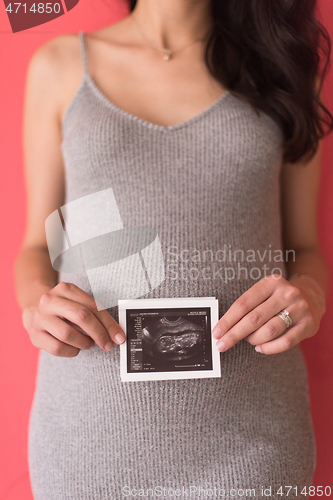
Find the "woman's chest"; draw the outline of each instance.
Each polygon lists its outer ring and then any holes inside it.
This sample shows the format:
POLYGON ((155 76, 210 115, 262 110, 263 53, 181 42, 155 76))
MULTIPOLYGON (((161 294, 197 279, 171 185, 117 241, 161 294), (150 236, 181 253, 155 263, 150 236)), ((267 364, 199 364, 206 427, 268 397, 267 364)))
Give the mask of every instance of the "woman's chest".
POLYGON ((235 212, 242 206, 243 213, 255 205, 264 208, 272 196, 276 197, 282 158, 282 137, 280 129, 271 117, 262 112, 258 115, 250 106, 231 95, 204 114, 170 129, 153 125, 106 105, 90 93, 83 107, 82 100, 73 105, 66 119, 62 148, 64 159, 68 201, 108 188, 112 188, 116 198, 127 214, 134 218, 142 213, 149 213, 154 205, 154 213, 172 220, 172 214, 201 217, 215 211, 217 205, 224 214, 229 210, 235 212))

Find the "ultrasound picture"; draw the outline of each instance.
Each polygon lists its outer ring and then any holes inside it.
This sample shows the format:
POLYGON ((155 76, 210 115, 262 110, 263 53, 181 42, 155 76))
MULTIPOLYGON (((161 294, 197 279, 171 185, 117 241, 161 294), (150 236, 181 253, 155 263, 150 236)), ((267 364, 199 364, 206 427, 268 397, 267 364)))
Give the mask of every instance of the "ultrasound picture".
POLYGON ((166 360, 180 360, 190 358, 199 352, 202 348, 204 332, 204 325, 199 325, 181 316, 175 319, 163 317, 151 324, 151 326, 143 328, 142 333, 142 342, 145 353, 153 357, 162 358, 166 360))
POLYGON ((127 368, 129 373, 134 372, 203 370, 212 370, 212 354, 211 331, 210 308, 178 308, 177 312, 166 309, 144 310, 127 310, 127 368))

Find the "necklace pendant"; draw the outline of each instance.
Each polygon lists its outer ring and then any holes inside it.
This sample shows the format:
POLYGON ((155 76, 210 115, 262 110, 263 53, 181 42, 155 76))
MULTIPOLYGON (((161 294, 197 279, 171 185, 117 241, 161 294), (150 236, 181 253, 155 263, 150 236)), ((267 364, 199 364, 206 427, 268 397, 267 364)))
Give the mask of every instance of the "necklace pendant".
POLYGON ((164 60, 168 61, 169 60, 171 55, 171 51, 168 51, 164 56, 164 60))

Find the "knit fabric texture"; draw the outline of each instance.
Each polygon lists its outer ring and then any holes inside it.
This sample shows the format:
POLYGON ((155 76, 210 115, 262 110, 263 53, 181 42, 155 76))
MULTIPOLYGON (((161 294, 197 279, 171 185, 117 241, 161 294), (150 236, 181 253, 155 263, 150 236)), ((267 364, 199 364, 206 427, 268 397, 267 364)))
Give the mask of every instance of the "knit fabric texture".
MULTIPOLYGON (((262 489, 274 500, 281 499, 279 487, 292 486, 288 498, 299 498, 301 489, 311 486, 316 462, 316 453, 309 399, 306 364, 299 345, 285 352, 271 355, 258 354, 245 338, 221 355, 221 378, 127 382, 120 382, 119 345, 107 353, 96 345, 90 350, 83 350, 74 358, 57 357, 40 350, 35 393, 29 422, 29 467, 34 500, 115 500, 137 496, 148 498, 265 498, 262 489)), ((193 118, 169 127, 152 124, 117 107, 101 92, 89 73, 84 34, 80 33, 84 72, 82 81, 64 116, 62 149, 65 168, 66 203, 112 187, 124 226, 150 226, 157 230, 165 262, 165 278, 159 286, 140 298, 217 297, 220 318, 235 300, 265 275, 277 272, 287 277, 282 237, 280 202, 280 174, 282 162, 282 131, 274 118, 227 91, 207 109, 193 118)), ((92 295, 90 283, 86 275, 59 273, 59 280, 73 283, 92 295)), ((118 322, 118 306, 107 310, 118 322)), ((102 276, 100 286, 108 287, 102 276)))

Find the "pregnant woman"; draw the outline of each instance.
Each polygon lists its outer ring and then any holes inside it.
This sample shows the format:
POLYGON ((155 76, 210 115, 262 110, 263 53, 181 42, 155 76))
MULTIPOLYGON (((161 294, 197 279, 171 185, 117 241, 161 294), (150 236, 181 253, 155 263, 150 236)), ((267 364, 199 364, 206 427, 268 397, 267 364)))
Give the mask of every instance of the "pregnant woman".
MULTIPOLYGON (((319 247, 316 222, 317 197, 320 175, 321 138, 333 128, 333 118, 321 101, 320 92, 328 64, 331 39, 316 18, 315 0, 132 0, 129 17, 95 32, 61 35, 47 42, 32 56, 27 77, 24 123, 25 164, 28 199, 28 217, 25 237, 15 268, 18 299, 23 311, 23 322, 34 346, 40 350, 35 393, 29 423, 29 465, 34 500, 116 500, 128 497, 199 498, 211 496, 249 499, 261 497, 263 488, 268 498, 280 499, 290 485, 289 498, 308 498, 316 462, 316 451, 310 410, 306 368, 299 342, 317 333, 324 312, 328 282, 327 267, 319 247), (112 188, 124 226, 150 226, 157 230, 164 258, 165 276, 161 283, 141 298, 216 297, 219 302, 219 321, 213 331, 221 361, 221 378, 120 382, 119 350, 125 336, 118 323, 118 307, 98 309, 88 275, 59 273, 51 266, 44 225, 49 214, 71 202, 75 217, 81 218, 85 197, 112 188)), ((131 270, 125 270, 118 283, 126 295, 131 270)), ((98 285, 108 287, 102 276, 98 285)))

